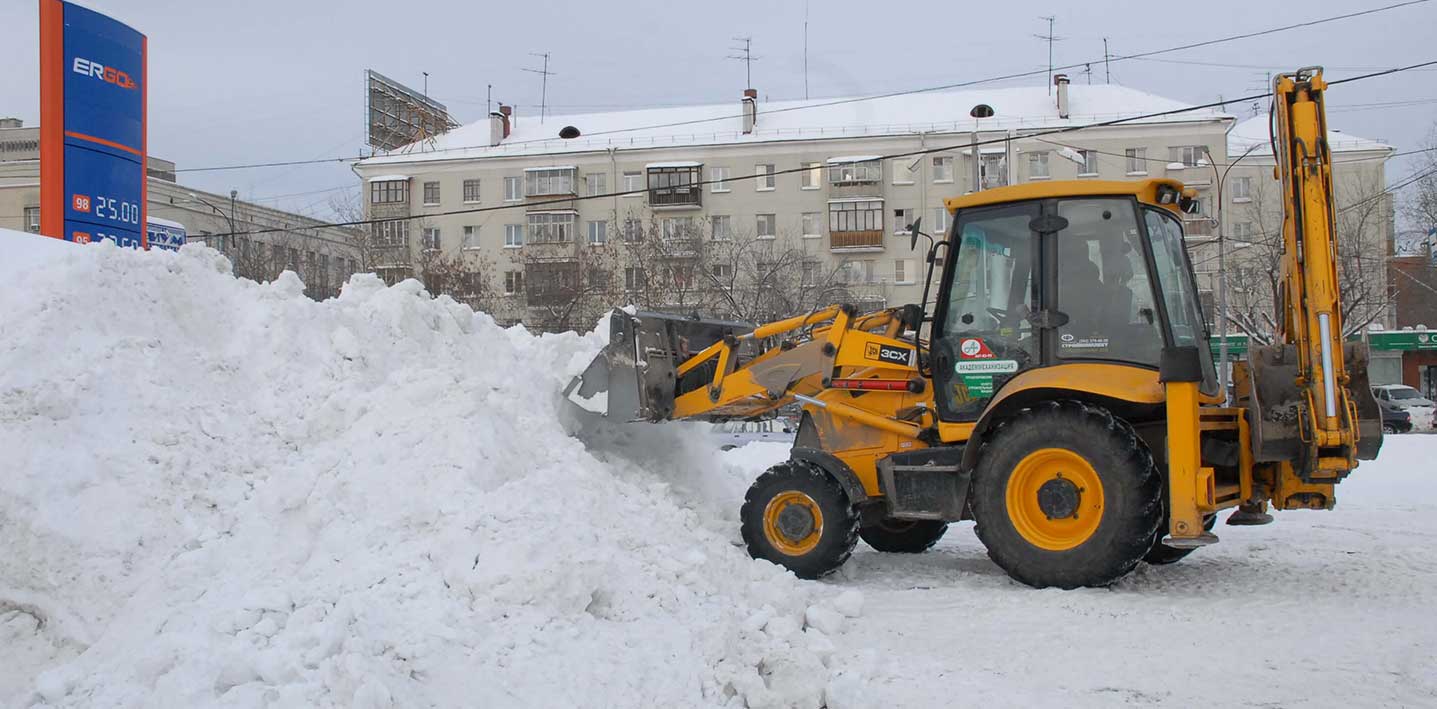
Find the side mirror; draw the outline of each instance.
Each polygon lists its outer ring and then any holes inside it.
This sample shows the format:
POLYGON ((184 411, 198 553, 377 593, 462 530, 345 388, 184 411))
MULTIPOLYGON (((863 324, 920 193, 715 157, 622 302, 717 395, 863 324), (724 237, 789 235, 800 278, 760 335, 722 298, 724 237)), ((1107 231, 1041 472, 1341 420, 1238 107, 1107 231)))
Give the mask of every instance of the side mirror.
POLYGON ((919 218, 909 225, 907 226, 910 233, 910 250, 916 250, 916 246, 920 233, 922 217, 919 218))

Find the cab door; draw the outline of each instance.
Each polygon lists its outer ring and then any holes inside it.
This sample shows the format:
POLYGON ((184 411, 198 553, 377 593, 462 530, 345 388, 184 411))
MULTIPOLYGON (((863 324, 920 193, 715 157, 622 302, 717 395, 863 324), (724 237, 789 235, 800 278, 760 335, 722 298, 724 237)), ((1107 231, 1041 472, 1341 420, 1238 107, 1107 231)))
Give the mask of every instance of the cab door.
POLYGON ((1035 228, 1042 228, 1042 204, 1032 201, 961 210, 950 237, 950 256, 944 279, 949 288, 940 291, 935 317, 931 360, 937 409, 943 421, 975 421, 999 386, 1018 373, 1038 365, 1041 351, 1040 331, 1035 325, 1040 301, 1039 235, 1035 228))

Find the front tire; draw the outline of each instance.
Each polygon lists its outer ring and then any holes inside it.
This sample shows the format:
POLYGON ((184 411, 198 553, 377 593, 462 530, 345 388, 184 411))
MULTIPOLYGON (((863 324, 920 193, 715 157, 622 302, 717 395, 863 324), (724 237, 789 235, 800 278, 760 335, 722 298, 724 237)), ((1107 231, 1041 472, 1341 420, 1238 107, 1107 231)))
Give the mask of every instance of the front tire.
POLYGON ((1040 403, 998 426, 984 442, 973 474, 971 503, 978 534, 993 561, 1015 579, 1034 587, 1106 586, 1131 571, 1149 551, 1163 515, 1161 478, 1149 451, 1130 426, 1101 407, 1074 401, 1040 403))
POLYGON ((879 552, 897 553, 920 553, 928 550, 942 538, 948 528, 948 523, 940 520, 907 520, 885 519, 869 526, 861 527, 858 532, 863 541, 879 552))
POLYGON ((760 476, 749 488, 740 514, 742 535, 751 556, 784 566, 800 578, 814 579, 833 572, 847 560, 857 542, 858 517, 847 495, 837 481, 824 470, 806 461, 791 460, 774 466, 760 476))

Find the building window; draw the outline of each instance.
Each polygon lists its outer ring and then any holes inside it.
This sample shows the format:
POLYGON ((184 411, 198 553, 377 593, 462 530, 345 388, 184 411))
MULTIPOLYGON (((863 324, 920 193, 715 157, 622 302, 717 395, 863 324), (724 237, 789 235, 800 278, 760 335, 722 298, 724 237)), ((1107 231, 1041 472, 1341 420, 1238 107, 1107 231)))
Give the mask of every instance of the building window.
POLYGON ((815 162, 806 162, 802 164, 801 179, 801 189, 810 190, 820 189, 821 184, 822 164, 815 162))
POLYGON ((700 206, 701 189, 697 184, 701 179, 701 165, 676 167, 656 167, 648 169, 649 202, 651 206, 700 206))
POLYGON ((405 203, 409 201, 407 192, 408 184, 407 179, 375 181, 370 183, 370 196, 372 204, 382 204, 405 203))
POLYGON ((626 243, 637 243, 642 241, 643 231, 643 225, 641 219, 630 217, 624 220, 623 229, 623 238, 626 243))
POLYGON ((930 224, 927 231, 931 234, 936 235, 943 235, 947 230, 947 226, 948 212, 946 207, 936 207, 931 210, 930 224))
POLYGON ((914 210, 911 208, 897 208, 893 210, 894 224, 894 233, 897 235, 908 235, 911 233, 910 228, 914 219, 914 210))
POLYGON ((514 295, 523 292, 523 271, 517 270, 504 271, 504 291, 506 295, 514 295))
POLYGON ((1141 175, 1147 173, 1146 148, 1128 148, 1125 150, 1126 164, 1126 172, 1130 175, 1141 175))
POLYGON ((642 195, 644 191, 644 177, 642 172, 623 172, 623 190, 625 197, 637 197, 642 195))
POLYGON ((802 214, 802 236, 805 238, 820 238, 822 235, 822 214, 819 212, 806 212, 802 214))
POLYGON ((878 282, 878 277, 875 260, 867 259, 865 260, 851 260, 843 262, 839 268, 838 275, 841 282, 852 284, 873 283, 878 282))
POLYGON ((755 164, 756 186, 756 191, 770 191, 775 189, 775 166, 772 164, 755 164))
POLYGON ((1049 166, 1049 152, 1045 151, 1033 152, 1028 154, 1029 175, 1030 179, 1044 179, 1050 177, 1049 166))
POLYGON ((481 179, 464 179, 462 186, 462 197, 464 203, 479 203, 481 200, 481 179))
POLYGON ((914 260, 910 259, 895 259, 894 264, 894 276, 893 280, 895 284, 911 284, 915 282, 916 278, 916 272, 914 269, 914 260))
MULTIPOLYGON (((287 250, 287 268, 292 271, 298 272, 299 268, 299 252, 297 248, 289 247, 287 250)), ((406 230, 406 241, 407 239, 407 228, 406 230)), ((407 221, 403 223, 407 225, 407 221)))
POLYGON ((723 282, 728 282, 732 280, 734 270, 732 264, 712 264, 710 268, 710 272, 716 281, 723 282))
POLYGON ((24 225, 24 230, 30 233, 38 234, 40 229, 40 209, 37 205, 36 207, 25 207, 23 211, 24 225))
POLYGON ((587 228, 588 243, 591 245, 603 245, 607 243, 607 221, 588 221, 587 228))
POLYGON ((521 178, 517 177, 504 177, 504 201, 519 201, 523 199, 523 184, 521 178))
POLYGON ((575 190, 576 169, 569 167, 561 168, 531 168, 525 170, 525 196, 552 196, 573 195, 577 194, 575 190))
MULTIPOLYGON (((376 246, 385 247, 403 246, 408 244, 409 224, 407 220, 388 220, 371 224, 373 238, 376 246)), ((294 256, 290 257, 290 266, 293 267, 294 256)))
POLYGON ((466 250, 480 249, 480 230, 479 226, 469 225, 463 226, 463 239, 462 248, 466 250))
POLYGON ((440 183, 437 181, 428 181, 423 183, 423 204, 429 206, 436 206, 440 204, 440 183))
POLYGON ((1232 235, 1235 240, 1246 241, 1250 241, 1253 236, 1253 226, 1251 222, 1246 221, 1234 223, 1232 235))
POLYGON ((756 217, 756 234, 757 238, 766 239, 771 239, 776 237, 776 216, 773 214, 758 214, 756 217))
POLYGON ((643 269, 638 267, 626 267, 624 273, 625 290, 630 292, 640 290, 645 287, 645 279, 643 269))
POLYGON ((1186 167, 1197 167, 1205 154, 1205 146, 1173 146, 1169 148, 1169 161, 1175 163, 1180 163, 1186 167))
POLYGON ((666 241, 691 239, 695 236, 694 217, 668 217, 660 220, 660 235, 666 241))
POLYGON ((905 159, 896 159, 891 161, 890 165, 891 179, 891 184, 896 185, 910 185, 914 184, 913 171, 918 163, 914 163, 914 168, 905 163, 905 159))
POLYGON ((711 191, 715 193, 724 193, 730 191, 727 181, 730 175, 729 167, 715 166, 710 168, 709 175, 709 180, 711 184, 711 191))
POLYGON ((523 246, 524 242, 524 225, 520 224, 507 224, 505 227, 505 237, 504 246, 507 248, 515 248, 523 246))
POLYGON ((831 162, 828 167, 830 185, 843 185, 873 183, 881 181, 881 162, 877 160, 831 162))
POLYGON ((1083 165, 1080 168, 1079 176, 1089 176, 1098 174, 1097 153, 1092 150, 1077 150, 1083 161, 1083 165))
POLYGON ((572 299, 579 292, 579 265, 576 261, 533 262, 526 267, 525 291, 529 304, 542 306, 563 303, 572 299))
POLYGON ((950 183, 954 181, 953 162, 952 156, 936 156, 932 158, 933 182, 938 183, 950 183))
POLYGON ((1234 202, 1245 202, 1251 200, 1251 178, 1246 176, 1241 177, 1234 177, 1232 184, 1232 196, 1234 202))
POLYGON ((731 218, 729 215, 714 215, 710 217, 711 222, 712 238, 715 240, 727 241, 733 239, 733 234, 731 218))
POLYGON ((430 227, 422 228, 421 239, 422 237, 422 248, 427 251, 440 251, 442 246, 440 232, 440 228, 430 227))
POLYGON ((593 197, 603 195, 607 193, 607 173, 589 173, 584 176, 587 192, 587 196, 593 197))
POLYGON ((327 288, 329 284, 329 257, 326 253, 318 256, 319 263, 318 282, 327 288))
POLYGON ((879 200, 851 200, 853 201, 833 202, 829 204, 829 232, 862 232, 883 230, 883 202, 879 200))
POLYGON ((528 214, 527 233, 529 244, 552 243, 570 243, 573 239, 573 232, 576 216, 574 212, 540 212, 528 214))

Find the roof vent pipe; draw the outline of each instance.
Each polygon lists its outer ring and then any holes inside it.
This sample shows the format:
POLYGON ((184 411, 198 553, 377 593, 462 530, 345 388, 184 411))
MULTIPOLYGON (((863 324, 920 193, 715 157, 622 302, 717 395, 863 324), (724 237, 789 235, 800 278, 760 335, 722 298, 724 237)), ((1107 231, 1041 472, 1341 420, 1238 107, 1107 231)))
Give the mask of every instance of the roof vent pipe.
POLYGON ((750 88, 744 90, 742 101, 743 133, 748 134, 752 133, 756 124, 757 106, 756 107, 757 95, 757 90, 750 88))

